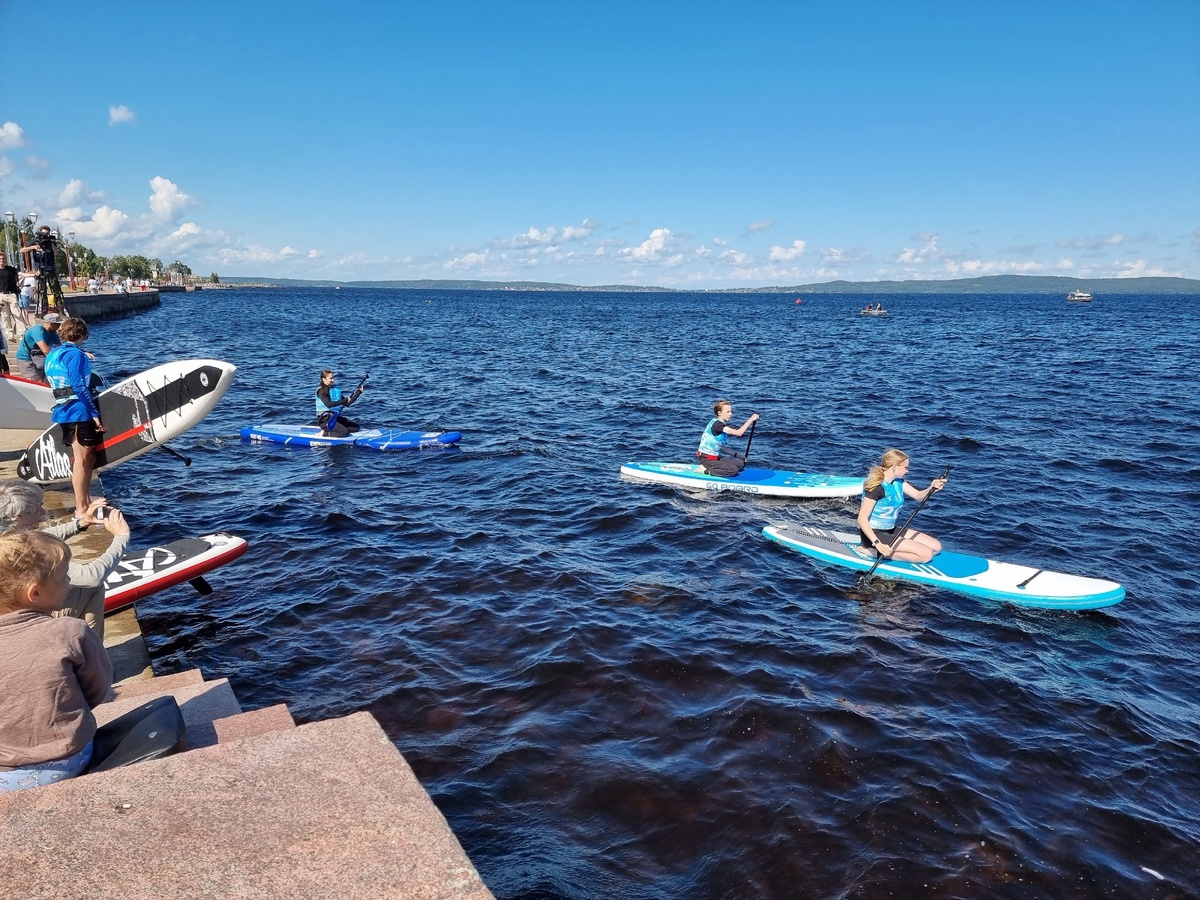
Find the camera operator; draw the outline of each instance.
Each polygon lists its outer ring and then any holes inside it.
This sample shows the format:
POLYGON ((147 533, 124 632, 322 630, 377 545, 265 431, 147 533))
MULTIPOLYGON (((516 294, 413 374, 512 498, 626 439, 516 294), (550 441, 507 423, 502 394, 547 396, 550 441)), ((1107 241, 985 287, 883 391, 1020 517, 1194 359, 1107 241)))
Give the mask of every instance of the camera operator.
POLYGON ((50 307, 64 312, 64 302, 56 267, 57 238, 48 225, 43 225, 38 229, 32 244, 21 248, 23 252, 31 252, 32 266, 37 274, 38 282, 36 314, 42 316, 50 307), (53 301, 49 300, 48 292, 53 295, 53 301))

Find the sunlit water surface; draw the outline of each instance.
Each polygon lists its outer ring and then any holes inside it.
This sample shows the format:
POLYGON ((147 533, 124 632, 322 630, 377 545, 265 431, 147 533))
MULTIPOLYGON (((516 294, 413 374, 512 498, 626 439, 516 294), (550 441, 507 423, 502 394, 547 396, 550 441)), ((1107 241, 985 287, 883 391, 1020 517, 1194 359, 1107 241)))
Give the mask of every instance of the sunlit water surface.
POLYGON ((1049 296, 795 296, 467 292, 292 289, 167 294, 160 310, 95 326, 89 346, 110 378, 180 357, 217 357, 240 367, 232 390, 204 423, 175 443, 194 465, 154 453, 104 475, 107 492, 130 513, 137 546, 224 529, 248 538, 250 553, 211 576, 211 597, 179 587, 138 604, 158 673, 199 666, 209 678, 228 677, 246 709, 284 701, 300 722, 370 711, 407 758, 498 898, 1087 897, 1200 897, 1200 752, 1196 515, 1200 470, 1200 320, 1195 299, 1101 296, 1086 306, 1049 296), (850 573, 820 566, 760 537, 767 522, 852 527, 855 503, 690 494, 620 479, 625 460, 689 459, 716 397, 732 398, 736 420, 760 412, 751 462, 779 468, 863 474, 886 446, 905 448, 918 486, 952 463, 952 481, 915 522, 956 550, 1121 581, 1129 592, 1123 604, 1095 614, 1029 611, 912 585, 862 592, 850 573), (372 375, 356 416, 369 424, 461 430, 461 450, 441 453, 294 449, 240 442, 243 424, 310 419, 318 369, 336 368, 345 387, 372 375), (882 299, 892 314, 874 320, 856 314, 868 299, 882 299))

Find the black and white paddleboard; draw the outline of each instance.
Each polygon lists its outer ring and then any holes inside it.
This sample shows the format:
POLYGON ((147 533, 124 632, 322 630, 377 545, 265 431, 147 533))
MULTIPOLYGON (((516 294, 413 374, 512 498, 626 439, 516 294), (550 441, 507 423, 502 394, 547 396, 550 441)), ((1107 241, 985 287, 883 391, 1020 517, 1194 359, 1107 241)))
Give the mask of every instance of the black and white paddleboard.
POLYGON ((245 539, 224 533, 217 533, 198 538, 182 539, 160 546, 126 553, 105 582, 105 612, 110 613, 128 606, 149 595, 185 582, 194 582, 193 586, 203 594, 212 591, 201 576, 238 558, 246 552, 248 544, 245 539))
MULTIPOLYGON (((97 402, 105 432, 103 443, 97 448, 95 471, 109 468, 134 458, 178 436, 202 421, 224 395, 232 382, 236 369, 233 364, 209 359, 191 359, 162 364, 127 379, 100 393, 97 402)), ((71 480, 73 450, 63 444, 59 425, 52 425, 29 446, 18 462, 17 473, 22 479, 44 484, 71 480)))

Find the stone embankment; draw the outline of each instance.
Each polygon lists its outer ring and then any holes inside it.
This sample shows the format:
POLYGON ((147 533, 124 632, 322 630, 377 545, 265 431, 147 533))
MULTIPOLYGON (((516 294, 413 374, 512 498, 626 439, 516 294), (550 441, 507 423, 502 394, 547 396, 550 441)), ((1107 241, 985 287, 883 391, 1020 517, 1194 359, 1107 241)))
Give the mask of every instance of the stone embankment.
MULTIPOLYGON (((170 757, 80 777, 46 787, 0 795, 0 879, 6 898, 84 897, 158 900, 162 897, 319 898, 455 898, 481 900, 492 897, 442 815, 378 723, 367 712, 296 726, 286 704, 244 712, 227 678, 207 681, 198 669, 155 677, 133 607, 106 619, 105 643, 116 669, 114 696, 94 710, 101 725, 155 697, 171 694, 180 706, 187 729, 188 750, 170 757)), ((38 432, 0 429, 0 478, 14 478, 17 458, 38 432)), ((79 559, 105 551, 107 534, 94 529, 70 541, 79 559)), ((48 488, 45 507, 52 514, 69 515, 74 500, 69 490, 48 488)), ((219 602, 219 593, 202 602, 219 602)))

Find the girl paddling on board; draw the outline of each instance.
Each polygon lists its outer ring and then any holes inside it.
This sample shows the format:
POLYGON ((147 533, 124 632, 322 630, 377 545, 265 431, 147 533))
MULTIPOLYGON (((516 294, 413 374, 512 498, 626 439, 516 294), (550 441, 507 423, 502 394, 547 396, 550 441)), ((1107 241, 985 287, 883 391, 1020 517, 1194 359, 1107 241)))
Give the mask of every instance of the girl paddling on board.
POLYGON ((759 419, 759 413, 752 413, 741 427, 735 429, 728 426, 728 422, 732 414, 732 406, 730 400, 720 399, 715 402, 713 408, 715 416, 704 429, 696 455, 699 463, 708 474, 721 477, 734 477, 742 471, 745 465, 745 459, 731 455, 727 455, 723 452, 730 437, 741 437, 749 427, 759 419))
POLYGON ((336 374, 331 370, 321 370, 315 402, 318 426, 322 428, 324 435, 334 437, 345 437, 360 430, 360 425, 339 413, 357 400, 363 389, 361 385, 347 397, 343 397, 341 390, 334 385, 336 374), (332 429, 328 425, 333 418, 332 429), (335 410, 339 414, 334 418, 335 410))
POLYGON ((946 477, 934 479, 926 489, 919 490, 903 480, 909 469, 909 456, 897 449, 888 449, 882 456, 881 464, 873 467, 866 478, 860 508, 857 519, 862 547, 874 550, 876 554, 897 560, 915 562, 929 562, 943 547, 936 538, 910 528, 900 535, 897 520, 906 497, 922 502, 931 492, 941 490, 946 485, 946 477))

